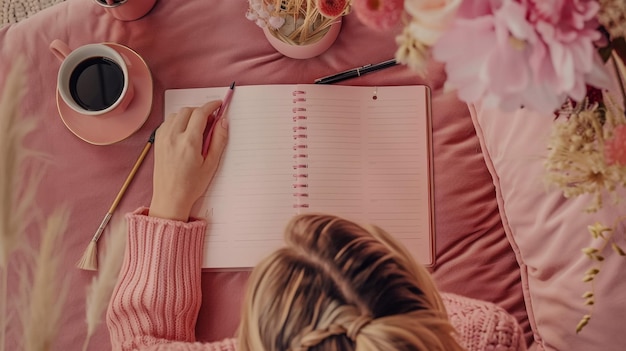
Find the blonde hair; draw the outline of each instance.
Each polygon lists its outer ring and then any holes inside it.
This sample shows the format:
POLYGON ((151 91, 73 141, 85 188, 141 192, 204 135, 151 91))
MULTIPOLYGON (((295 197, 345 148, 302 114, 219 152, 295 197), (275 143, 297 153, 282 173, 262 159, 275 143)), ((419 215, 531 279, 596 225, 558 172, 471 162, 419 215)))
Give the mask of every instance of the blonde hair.
POLYGON ((242 312, 242 319, 239 331, 239 347, 241 351, 298 351, 437 350, 462 350, 453 337, 454 330, 448 320, 444 305, 428 272, 414 261, 407 251, 388 234, 377 227, 365 227, 338 217, 327 215, 308 214, 295 217, 288 225, 285 232, 286 247, 275 252, 260 263, 251 274, 242 312))

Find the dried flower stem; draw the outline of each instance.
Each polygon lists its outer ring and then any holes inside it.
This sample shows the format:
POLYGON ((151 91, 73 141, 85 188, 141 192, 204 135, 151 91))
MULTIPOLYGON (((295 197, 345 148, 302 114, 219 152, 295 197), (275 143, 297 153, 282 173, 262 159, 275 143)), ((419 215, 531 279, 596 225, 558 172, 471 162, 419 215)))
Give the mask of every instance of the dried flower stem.
POLYGON ((626 111, 626 91, 625 89, 622 75, 623 73, 617 60, 621 60, 618 55, 616 51, 614 50, 611 56, 612 64, 614 68, 618 82, 620 90, 622 96, 622 100, 624 111, 626 111))
POLYGON ((28 150, 23 147, 23 141, 25 137, 35 126, 33 120, 19 119, 18 114, 20 102, 25 93, 25 67, 22 60, 17 59, 7 78, 7 82, 0 103, 0 168, 4 171, 4 176, 0 182, 0 267, 6 270, 9 255, 16 247, 21 234, 28 223, 26 213, 34 201, 34 191, 30 189, 28 182, 24 187, 17 186, 22 177, 21 173, 22 163, 28 154, 28 150), (18 195, 18 189, 25 193, 18 195))
POLYGON ((24 180, 20 172, 28 152, 23 146, 24 137, 35 127, 34 121, 19 118, 18 113, 21 100, 25 93, 25 69, 24 60, 18 58, 14 62, 11 70, 8 75, 0 100, 0 168, 3 172, 3 176, 0 181, 0 350, 4 350, 6 346, 7 310, 8 269, 9 257, 14 250, 19 247, 23 236, 23 231, 29 222, 30 217, 26 213, 34 201, 35 189, 38 182, 34 172, 29 179, 24 180), (25 182, 24 186, 19 186, 21 181, 25 182))
POLYGON ((29 273, 27 269, 21 270, 21 296, 28 299, 23 303, 20 313, 24 329, 23 335, 25 351, 47 351, 52 349, 53 342, 57 337, 69 285, 67 280, 58 275, 63 255, 61 241, 67 227, 70 212, 64 207, 59 207, 48 217, 41 233, 41 244, 35 261, 32 283, 29 279, 29 273))
POLYGON ((612 248, 621 256, 626 258, 626 255, 620 246, 615 242, 614 237, 620 224, 626 221, 626 215, 616 219, 611 227, 607 227, 597 223, 588 229, 594 240, 600 239, 603 241, 598 248, 586 248, 582 250, 584 254, 595 263, 585 274, 582 281, 590 284, 590 290, 586 292, 582 297, 585 301, 585 305, 589 306, 589 311, 582 318, 576 327, 576 333, 580 333, 589 322, 593 314, 595 303, 595 283, 597 276, 601 273, 603 265, 605 261, 602 254, 610 243, 612 248))
POLYGON ((121 266, 126 242, 126 229, 124 221, 119 221, 110 227, 112 232, 108 237, 106 247, 99 270, 98 276, 94 278, 88 289, 86 307, 87 334, 82 350, 86 351, 91 337, 95 331, 108 304, 116 283, 121 266))
POLYGON ((426 71, 427 63, 430 57, 430 47, 418 40, 413 36, 409 26, 406 23, 403 32, 396 37, 396 43, 399 45, 395 55, 396 60, 400 63, 405 64, 411 69, 424 78, 426 71))
POLYGON ((268 4, 273 4, 275 15, 289 17, 292 22, 295 26, 295 30, 290 33, 284 33, 280 30, 271 30, 272 35, 285 42, 295 45, 305 45, 313 43, 321 39, 329 29, 331 25, 337 21, 336 18, 331 18, 323 16, 319 11, 314 0, 267 0, 268 4))
MULTIPOLYGON (((586 100, 578 104, 568 103, 559 113, 568 119, 562 119, 553 125, 553 132, 548 145, 549 152, 546 162, 547 180, 559 187, 567 198, 587 194, 593 195, 592 203, 586 210, 594 213, 603 207, 602 200, 604 194, 612 195, 614 200, 618 200, 617 188, 626 186, 626 169, 625 165, 615 161, 613 155, 606 152, 622 146, 615 140, 617 129, 626 126, 626 118, 624 111, 609 92, 603 92, 603 103, 590 103, 586 100)), ((624 258, 626 254, 615 239, 618 228, 626 221, 626 216, 621 216, 615 220, 611 228, 599 223, 588 227, 593 240, 603 240, 597 246, 584 248, 582 253, 593 262, 591 269, 587 270, 582 278, 583 282, 590 284, 590 290, 583 294, 584 304, 590 309, 582 318, 576 327, 576 332, 580 333, 592 318, 595 301, 595 282, 601 272, 604 263, 607 246, 611 245, 613 252, 624 258)), ((624 76, 626 71, 620 58, 613 52, 611 57, 622 97, 622 102, 626 105, 626 90, 624 86, 624 76)))

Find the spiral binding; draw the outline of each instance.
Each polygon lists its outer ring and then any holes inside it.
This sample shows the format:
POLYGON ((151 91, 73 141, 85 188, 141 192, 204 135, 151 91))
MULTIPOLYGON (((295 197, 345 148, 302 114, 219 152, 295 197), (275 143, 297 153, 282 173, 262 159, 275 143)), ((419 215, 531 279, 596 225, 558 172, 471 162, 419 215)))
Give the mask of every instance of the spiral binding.
POLYGON ((308 156, 309 158, 307 141, 308 135, 306 108, 303 104, 306 100, 305 96, 306 92, 301 90, 297 90, 292 93, 293 97, 292 101, 294 105, 292 109, 294 125, 292 129, 293 135, 293 149, 294 153, 293 158, 293 191, 294 202, 293 207, 297 210, 310 207, 306 200, 309 196, 308 189, 308 156))

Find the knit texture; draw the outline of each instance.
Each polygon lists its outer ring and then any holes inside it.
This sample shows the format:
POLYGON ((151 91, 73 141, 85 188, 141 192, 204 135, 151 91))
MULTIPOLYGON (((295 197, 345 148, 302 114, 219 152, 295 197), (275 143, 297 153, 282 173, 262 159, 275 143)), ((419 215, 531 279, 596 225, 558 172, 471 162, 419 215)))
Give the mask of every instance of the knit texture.
POLYGON ((201 269, 203 246, 206 223, 200 220, 193 220, 188 223, 166 220, 147 216, 147 209, 143 208, 128 216, 128 241, 118 282, 112 296, 112 301, 107 312, 113 350, 132 350, 144 346, 171 341, 195 342, 195 324, 201 301, 201 269))
POLYGON ((16 23, 46 8, 64 1, 65 0, 0 0, 0 9, 1 13, 0 18, 0 27, 7 24, 16 23))
POLYGON ((457 331, 457 341, 469 351, 503 351, 526 350, 526 346, 523 332, 516 319, 502 308, 492 303, 468 298, 448 293, 442 293, 442 298, 447 310, 450 321, 457 331))
MULTIPOLYGON (((128 224, 128 242, 123 265, 107 314, 107 319, 113 350, 163 350, 182 351, 186 350, 221 351, 237 351, 235 339, 227 339, 220 342, 206 343, 195 342, 194 330, 202 294, 200 283, 203 245, 206 221, 193 219, 188 223, 166 220, 147 216, 147 209, 142 208, 127 216, 128 224)), ((442 297, 452 324, 458 332, 456 336, 459 343, 469 351, 521 351, 526 350, 522 331, 515 318, 494 304, 443 292, 442 297)))

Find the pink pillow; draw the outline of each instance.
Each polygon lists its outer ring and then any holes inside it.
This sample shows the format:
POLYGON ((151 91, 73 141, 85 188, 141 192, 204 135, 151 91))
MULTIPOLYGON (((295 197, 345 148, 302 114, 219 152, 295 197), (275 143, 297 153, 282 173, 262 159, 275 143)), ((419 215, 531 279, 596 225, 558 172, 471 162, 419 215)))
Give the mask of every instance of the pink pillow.
POLYGON ((436 232, 436 264, 433 268, 433 275, 440 290, 478 299, 494 302, 516 317, 524 331, 527 343, 533 339, 522 294, 522 284, 518 265, 503 228, 495 196, 495 190, 483 157, 467 104, 458 100, 455 93, 442 93, 442 89, 433 91, 433 131, 435 212, 436 232))
MULTIPOLYGON (((528 314, 538 349, 571 351, 582 350, 623 350, 626 344, 626 260, 608 252, 610 248, 606 249, 606 260, 595 282, 596 301, 590 323, 577 335, 575 331, 578 323, 589 310, 584 304, 583 294, 590 289, 590 284, 581 281, 585 273, 593 263, 581 253, 582 248, 599 244, 593 241, 586 227, 596 222, 611 223, 621 214, 626 214, 626 202, 622 202, 619 210, 614 207, 606 207, 597 213, 590 214, 583 211, 590 203, 590 197, 565 199, 557 188, 546 186, 543 162, 547 154, 547 143, 555 116, 537 114, 523 108, 509 114, 479 106, 470 106, 472 117, 496 190, 499 209, 507 236, 515 252, 521 269, 525 298, 528 314)), ((620 235, 618 239, 624 248, 624 236, 620 235)))

